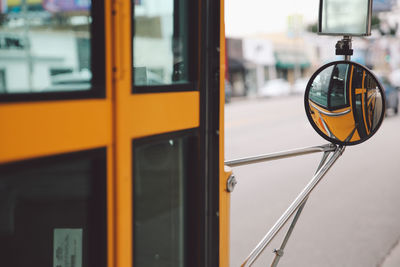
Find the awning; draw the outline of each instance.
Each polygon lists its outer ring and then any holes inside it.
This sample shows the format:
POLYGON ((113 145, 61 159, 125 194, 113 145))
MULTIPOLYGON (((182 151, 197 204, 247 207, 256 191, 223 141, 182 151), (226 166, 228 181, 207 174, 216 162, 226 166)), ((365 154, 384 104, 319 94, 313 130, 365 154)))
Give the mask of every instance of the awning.
MULTIPOLYGON (((91 5, 91 1, 87 0, 75 1, 77 0, 52 0, 54 1, 48 0, 26 0, 26 4, 29 6, 40 6, 44 9, 51 12, 57 12, 80 11, 86 11, 90 9, 91 5)), ((21 6, 24 2, 21 0, 0 0, 1 11, 6 13, 7 9, 21 6)), ((14 11, 19 10, 15 9, 14 11)))
POLYGON ((294 66, 299 66, 301 68, 306 68, 310 67, 311 64, 308 58, 304 53, 300 52, 287 51, 283 51, 281 52, 275 52, 276 66, 277 68, 284 69, 293 69, 296 67, 294 66))
MULTIPOLYGON (((15 6, 20 5, 22 4, 22 0, 8 0, 6 1, 4 0, 0 2, 2 2, 4 1, 9 6, 15 6)), ((42 1, 44 0, 26 0, 26 3, 29 5, 38 4, 42 4, 42 1)))
POLYGON ((391 11, 394 6, 395 6, 396 2, 395 0, 373 0, 373 6, 372 4, 373 12, 384 12, 391 11))
POLYGON ((243 62, 237 59, 232 58, 228 58, 228 69, 231 71, 245 71, 245 67, 243 62))

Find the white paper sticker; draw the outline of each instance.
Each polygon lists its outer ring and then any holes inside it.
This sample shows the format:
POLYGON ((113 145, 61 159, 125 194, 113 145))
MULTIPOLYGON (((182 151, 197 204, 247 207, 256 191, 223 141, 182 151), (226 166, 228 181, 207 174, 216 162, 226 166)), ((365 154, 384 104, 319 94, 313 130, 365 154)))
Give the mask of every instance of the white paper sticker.
POLYGON ((55 228, 54 231, 53 256, 53 267, 82 267, 82 236, 83 230, 80 228, 71 229, 69 228, 55 228))

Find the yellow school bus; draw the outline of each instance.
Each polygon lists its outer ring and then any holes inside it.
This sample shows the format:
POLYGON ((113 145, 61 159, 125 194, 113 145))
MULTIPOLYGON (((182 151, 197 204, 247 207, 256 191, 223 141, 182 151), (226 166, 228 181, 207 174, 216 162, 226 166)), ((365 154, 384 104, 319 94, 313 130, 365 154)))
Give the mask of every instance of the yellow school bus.
POLYGON ((0 257, 3 266, 132 266, 136 267, 145 266, 229 266, 229 194, 226 189, 227 174, 224 169, 224 108, 225 41, 223 17, 224 1, 163 0, 29 1, 2 1, 0 27, 0 257))
POLYGON ((356 142, 369 136, 378 123, 378 118, 382 115, 375 112, 377 103, 382 102, 377 100, 380 96, 378 88, 379 86, 377 79, 366 72, 365 68, 353 62, 349 65, 347 61, 331 62, 322 68, 324 69, 317 72, 310 80, 310 89, 307 106, 309 107, 312 120, 321 132, 330 138, 345 142, 356 142))

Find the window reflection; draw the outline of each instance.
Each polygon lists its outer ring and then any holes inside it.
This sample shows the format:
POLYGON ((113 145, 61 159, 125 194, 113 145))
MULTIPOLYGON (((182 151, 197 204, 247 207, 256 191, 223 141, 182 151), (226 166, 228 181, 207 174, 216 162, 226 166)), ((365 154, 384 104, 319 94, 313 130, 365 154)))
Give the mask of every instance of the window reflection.
POLYGON ((337 108, 344 107, 347 103, 347 92, 346 88, 348 69, 348 64, 337 64, 334 68, 332 75, 332 78, 330 92, 329 97, 330 95, 330 101, 329 106, 332 108, 337 108))
POLYGON ((0 13, 0 94, 68 91, 85 90, 90 89, 92 76, 90 63, 91 59, 90 42, 91 38, 90 27, 92 20, 90 13, 91 7, 91 0, 10 0, 1 2, 0 13))
POLYGON ((311 86, 310 95, 310 99, 315 103, 321 106, 330 110, 340 109, 348 105, 348 100, 347 91, 349 70, 348 64, 336 64, 325 69, 316 76, 311 86))
POLYGON ((328 107, 328 92, 329 86, 331 79, 331 75, 334 67, 332 66, 331 66, 322 71, 319 75, 317 75, 312 83, 310 91, 310 99, 316 103, 324 107, 328 107))
POLYGON ((188 50, 187 5, 187 1, 183 0, 165 0, 161 1, 149 0, 134 0, 134 27, 133 50, 133 59, 134 85, 138 86, 155 85, 165 85, 181 83, 185 83, 189 81, 188 60, 188 50))

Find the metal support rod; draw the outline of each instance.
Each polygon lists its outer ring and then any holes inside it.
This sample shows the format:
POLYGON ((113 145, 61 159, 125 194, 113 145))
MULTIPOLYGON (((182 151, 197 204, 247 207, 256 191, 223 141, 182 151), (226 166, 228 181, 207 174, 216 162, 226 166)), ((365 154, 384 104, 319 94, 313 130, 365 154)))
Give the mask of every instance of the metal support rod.
POLYGON ((313 177, 311 180, 283 214, 264 237, 256 247, 249 255, 241 266, 246 267, 251 266, 253 263, 259 256, 270 242, 281 229, 283 226, 293 214, 304 202, 312 191, 324 176, 331 167, 342 154, 345 148, 346 147, 341 146, 336 148, 333 154, 329 159, 313 177))
POLYGON ((334 151, 338 147, 333 144, 324 144, 326 145, 308 147, 285 151, 255 156, 225 161, 225 165, 232 167, 240 166, 262 162, 286 158, 298 156, 315 153, 320 152, 325 152, 334 151))
MULTIPOLYGON (((276 267, 278 264, 281 257, 283 257, 285 247, 292 233, 297 222, 308 199, 307 197, 298 209, 286 234, 279 249, 278 250, 274 250, 275 254, 275 256, 273 262, 272 261, 271 267, 276 267)), ((321 168, 326 161, 326 160, 331 152, 324 152, 324 153, 319 164, 315 173, 317 173, 321 168)))
POLYGON ((275 254, 274 260, 273 261, 271 265, 271 267, 275 267, 277 266, 280 259, 283 255, 284 249, 293 231, 295 226, 308 199, 308 197, 298 209, 290 226, 287 233, 286 234, 280 248, 278 250, 274 250, 275 254))

